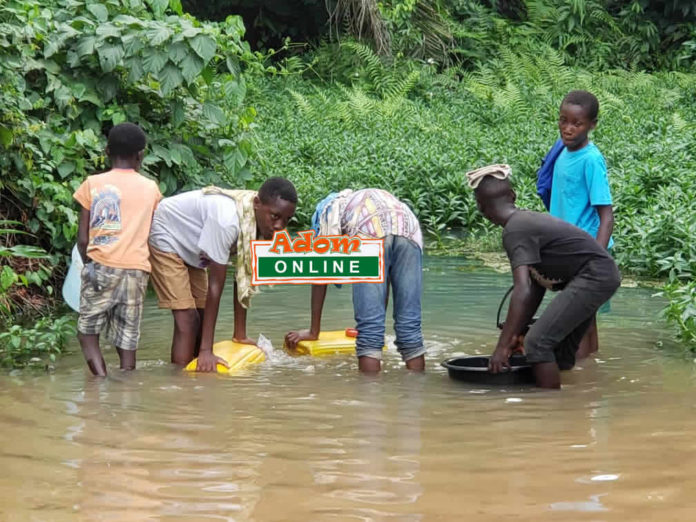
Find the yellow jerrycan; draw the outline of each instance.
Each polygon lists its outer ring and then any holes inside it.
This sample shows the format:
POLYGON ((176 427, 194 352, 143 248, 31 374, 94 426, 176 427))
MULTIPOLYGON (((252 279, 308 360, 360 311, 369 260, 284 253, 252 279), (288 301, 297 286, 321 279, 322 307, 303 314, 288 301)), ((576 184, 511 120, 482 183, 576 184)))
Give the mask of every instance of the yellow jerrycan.
MULTIPOLYGON (((225 374, 234 372, 262 362, 266 360, 266 355, 261 349, 254 345, 237 343, 231 340, 227 340, 213 344, 213 353, 222 358, 230 365, 229 369, 221 364, 217 364, 217 372, 225 374)), ((188 371, 195 372, 197 365, 197 358, 189 363, 184 370, 188 371)))
POLYGON ((357 330, 353 328, 348 328, 344 330, 328 331, 321 331, 318 340, 306 340, 299 342, 293 351, 284 346, 285 350, 291 355, 296 356, 308 355, 322 357, 337 354, 355 354, 355 350, 357 330))

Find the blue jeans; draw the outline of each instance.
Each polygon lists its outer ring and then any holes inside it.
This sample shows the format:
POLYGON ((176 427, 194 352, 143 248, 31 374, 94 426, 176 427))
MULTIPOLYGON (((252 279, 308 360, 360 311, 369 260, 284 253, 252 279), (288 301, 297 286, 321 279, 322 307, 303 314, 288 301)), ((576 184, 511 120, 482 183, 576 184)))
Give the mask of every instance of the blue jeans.
POLYGON ((381 359, 385 336, 386 302, 390 283, 392 287, 394 328, 396 335, 396 346, 404 361, 423 355, 425 351, 421 327, 422 257, 422 252, 418 245, 403 236, 388 235, 384 238, 385 282, 380 284, 374 283, 353 283, 353 299, 354 313, 358 335, 356 341, 356 352, 358 357, 365 356, 381 359))

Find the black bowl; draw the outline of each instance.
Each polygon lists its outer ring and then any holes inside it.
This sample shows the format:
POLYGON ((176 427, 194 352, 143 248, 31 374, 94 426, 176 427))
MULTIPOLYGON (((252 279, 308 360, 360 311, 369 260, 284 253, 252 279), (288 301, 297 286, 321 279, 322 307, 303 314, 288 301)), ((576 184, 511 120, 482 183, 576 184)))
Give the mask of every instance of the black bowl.
POLYGON ((510 368, 496 374, 489 372, 488 368, 489 360, 489 356, 480 356, 460 357, 449 359, 441 363, 443 367, 447 368, 450 378, 474 384, 491 385, 507 385, 534 384, 535 380, 532 368, 526 361, 525 355, 513 355, 510 359, 510 368))

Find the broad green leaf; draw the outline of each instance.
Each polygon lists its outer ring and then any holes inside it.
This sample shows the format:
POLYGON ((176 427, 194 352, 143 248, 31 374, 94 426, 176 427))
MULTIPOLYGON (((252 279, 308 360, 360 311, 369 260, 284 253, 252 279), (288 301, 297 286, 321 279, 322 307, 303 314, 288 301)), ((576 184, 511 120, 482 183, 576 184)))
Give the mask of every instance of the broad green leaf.
POLYGON ((8 249, 14 256, 27 258, 38 259, 44 259, 49 257, 45 251, 41 248, 33 246, 27 245, 16 245, 8 249))
POLYGON ((167 166, 171 166, 172 162, 171 154, 170 154, 169 150, 157 144, 153 144, 152 149, 152 153, 156 156, 164 160, 167 166))
POLYGON ((232 57, 233 56, 228 56, 226 59, 226 64, 229 72, 235 76, 239 76, 240 72, 239 64, 238 60, 232 57))
POLYGON ((155 13, 156 15, 160 16, 164 14, 169 5, 169 0, 147 0, 147 2, 155 13))
POLYGON ((72 95, 71 90, 67 87, 62 85, 53 92, 53 96, 57 106, 63 111, 74 99, 72 95))
POLYGON ((168 61, 168 57, 166 53, 157 49, 153 49, 144 54, 143 61, 143 65, 146 72, 157 75, 162 69, 167 62, 168 61))
POLYGON ((176 100, 173 104, 172 111, 172 126, 176 127, 180 126, 185 120, 186 115, 184 105, 180 100, 176 100))
POLYGON ((85 7, 95 16, 99 22, 107 22, 109 15, 107 7, 102 4, 90 4, 85 7))
POLYGON ((82 57, 84 56, 91 55, 94 53, 96 38, 95 36, 87 36, 80 39, 77 44, 76 48, 78 56, 82 57))
POLYGON ((177 64, 178 64, 187 57, 191 55, 191 51, 190 46, 182 42, 178 42, 173 44, 168 47, 168 55, 170 60, 177 64))
POLYGON ((160 82, 160 87, 164 95, 166 95, 183 83, 183 77, 178 67, 169 61, 159 73, 158 75, 160 82))
POLYGON ((204 102, 202 109, 203 115, 209 120, 219 126, 223 126, 227 123, 227 119, 222 109, 216 104, 209 102, 204 102))
POLYGON ((155 46, 159 46, 164 42, 170 37, 172 33, 170 29, 166 26, 162 24, 158 23, 158 24, 150 27, 145 33, 148 40, 151 45, 155 46))
POLYGON ((211 84, 214 78, 215 74, 214 68, 210 66, 206 66, 201 73, 201 75, 205 82, 209 85, 211 84))
POLYGON ((0 126, 0 144, 7 148, 11 146, 13 142, 13 134, 11 130, 4 126, 0 126))
POLYGON ((111 43, 106 43, 97 48, 101 67, 104 72, 111 72, 119 65, 124 55, 124 49, 120 43, 109 44, 111 43))
POLYGON ((113 114, 112 119, 112 124, 117 125, 126 121, 127 121, 127 117, 126 116, 122 111, 118 111, 113 114))
POLYGON ((143 43, 140 38, 140 32, 128 34, 122 39, 122 43, 124 47, 127 56, 133 56, 138 54, 145 47, 143 43))
POLYGON ((195 27, 188 27, 180 34, 186 38, 192 38, 200 34, 203 31, 199 28, 195 27))
POLYGON ((127 59, 124 64, 129 73, 128 76, 128 83, 135 83, 139 81, 144 75, 143 62, 140 57, 134 56, 127 59))
POLYGON ((169 8, 175 13, 180 16, 183 16, 183 8, 181 0, 169 0, 169 8))
POLYGON ((198 76, 202 70, 204 66, 204 62, 200 58, 194 54, 188 54, 180 64, 181 71, 187 83, 192 83, 198 76))
POLYGON ((191 46, 198 55, 207 63, 215 54, 217 46, 215 41, 211 36, 200 34, 190 40, 191 46))
POLYGON ((6 265, 5 265, 0 273, 0 292, 4 293, 18 280, 18 276, 13 269, 6 265))
POLYGON ((99 25, 94 32, 104 40, 111 37, 116 38, 121 38, 121 30, 117 27, 112 24, 108 23, 109 24, 105 24, 99 25))

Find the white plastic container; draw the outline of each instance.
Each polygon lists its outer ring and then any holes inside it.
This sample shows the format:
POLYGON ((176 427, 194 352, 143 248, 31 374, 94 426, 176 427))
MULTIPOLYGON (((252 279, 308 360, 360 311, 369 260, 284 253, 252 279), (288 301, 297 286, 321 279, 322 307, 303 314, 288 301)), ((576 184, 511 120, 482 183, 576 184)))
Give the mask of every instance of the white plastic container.
POLYGON ((81 285, 81 272, 84 265, 78 250, 77 245, 75 245, 72 250, 72 258, 70 266, 62 288, 62 295, 64 300, 71 308, 77 312, 79 312, 80 295, 81 285))

